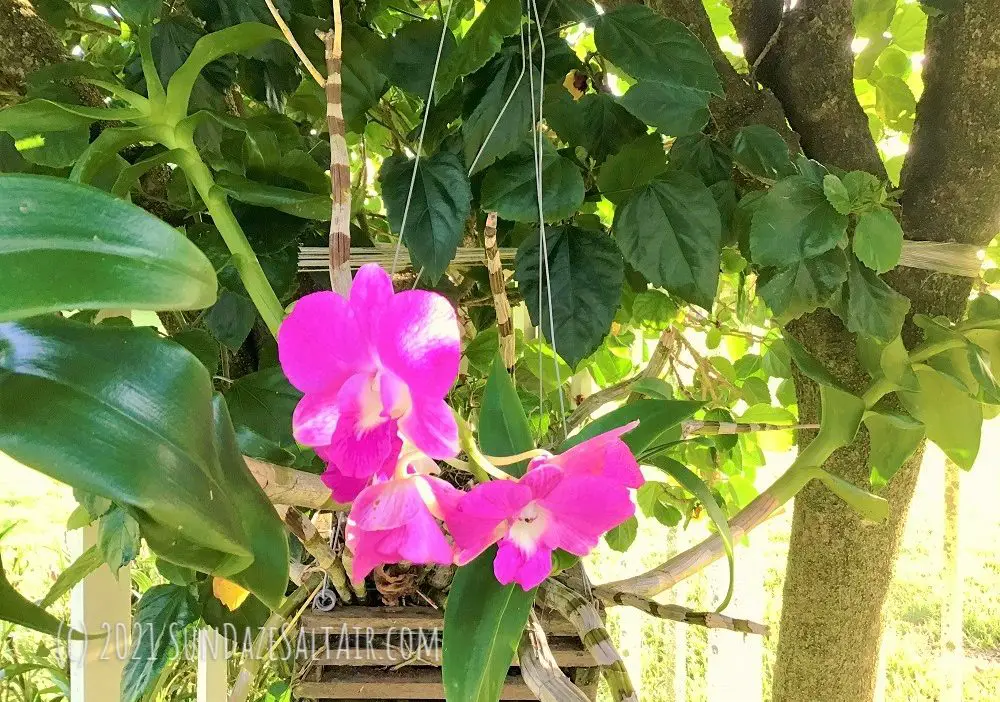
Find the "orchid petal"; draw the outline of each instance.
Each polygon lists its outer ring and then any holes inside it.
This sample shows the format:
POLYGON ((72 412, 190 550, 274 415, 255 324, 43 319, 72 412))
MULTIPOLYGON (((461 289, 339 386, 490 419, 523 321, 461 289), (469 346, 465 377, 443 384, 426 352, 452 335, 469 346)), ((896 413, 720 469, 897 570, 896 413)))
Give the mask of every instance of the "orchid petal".
POLYGON ((319 292, 302 297, 279 327, 278 340, 279 359, 283 370, 290 383, 303 392, 335 392, 343 382, 360 368, 372 366, 373 361, 366 345, 357 343, 360 330, 346 300, 333 292, 319 292))

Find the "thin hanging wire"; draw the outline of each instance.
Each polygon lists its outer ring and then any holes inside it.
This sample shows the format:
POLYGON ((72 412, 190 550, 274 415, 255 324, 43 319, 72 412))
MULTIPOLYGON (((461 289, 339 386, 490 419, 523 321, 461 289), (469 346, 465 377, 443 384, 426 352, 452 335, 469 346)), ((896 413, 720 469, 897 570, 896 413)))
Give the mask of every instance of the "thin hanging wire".
POLYGON ((424 107, 424 113, 415 156, 413 170, 410 181, 398 238, 395 250, 390 274, 394 274, 397 268, 400 250, 402 245, 416 179, 426 131, 433 99, 435 85, 451 14, 456 0, 452 0, 449 4, 443 19, 443 24, 436 55, 427 98, 424 107))

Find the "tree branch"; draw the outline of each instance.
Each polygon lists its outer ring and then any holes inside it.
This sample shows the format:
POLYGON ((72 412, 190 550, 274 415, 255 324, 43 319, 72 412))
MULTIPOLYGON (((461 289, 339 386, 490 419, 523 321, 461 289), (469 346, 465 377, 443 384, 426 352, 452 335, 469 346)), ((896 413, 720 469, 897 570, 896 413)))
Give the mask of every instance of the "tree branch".
POLYGON ((532 612, 526 629, 521 639, 518 649, 518 663, 525 682, 540 702, 589 702, 587 695, 572 683, 560 669, 548 645, 544 631, 536 615, 532 612))
POLYGON ((630 593, 618 593, 608 596, 605 591, 601 595, 607 598, 601 600, 608 606, 620 605, 633 607, 656 617, 687 624, 764 636, 769 636, 769 626, 749 620, 735 618, 715 612, 700 612, 675 604, 664 604, 630 593))
POLYGON ((331 491, 322 481, 320 476, 266 462, 247 456, 243 457, 251 473, 272 503, 311 509, 320 509, 328 511, 347 511, 351 505, 338 503, 332 499, 331 491))

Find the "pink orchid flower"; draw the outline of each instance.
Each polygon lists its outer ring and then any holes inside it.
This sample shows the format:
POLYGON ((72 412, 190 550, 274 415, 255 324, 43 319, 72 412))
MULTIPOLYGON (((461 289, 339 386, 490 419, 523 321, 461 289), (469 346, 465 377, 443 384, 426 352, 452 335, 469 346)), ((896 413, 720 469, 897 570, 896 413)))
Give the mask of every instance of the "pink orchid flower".
POLYGON ((362 266, 354 280, 349 299, 332 292, 311 293, 298 301, 278 333, 279 360, 287 377, 304 395, 292 416, 295 440, 312 447, 328 465, 325 481, 339 501, 350 501, 375 476, 386 478, 393 473, 404 437, 431 458, 451 458, 459 452, 456 421, 444 400, 459 371, 460 337, 454 309, 442 296, 424 291, 393 292, 390 276, 374 263, 362 266))
POLYGON ((454 557, 453 548, 444 534, 438 521, 453 508, 462 493, 448 483, 427 473, 438 469, 433 462, 423 457, 410 458, 414 453, 406 449, 393 476, 384 481, 377 480, 362 490, 353 503, 346 528, 346 543, 354 555, 351 577, 354 582, 362 581, 376 566, 404 561, 422 564, 451 564, 454 557))
POLYGON ((563 455, 538 458, 532 461, 526 474, 518 480, 499 480, 479 485, 446 506, 445 518, 458 550, 457 563, 463 566, 495 543, 499 543, 493 571, 501 584, 516 582, 526 591, 537 586, 551 573, 553 550, 560 548, 579 556, 587 555, 597 544, 601 535, 635 515, 635 506, 628 487, 642 485, 642 477, 635 459, 627 448, 622 453, 615 444, 626 429, 611 436, 601 435, 581 444, 563 455))

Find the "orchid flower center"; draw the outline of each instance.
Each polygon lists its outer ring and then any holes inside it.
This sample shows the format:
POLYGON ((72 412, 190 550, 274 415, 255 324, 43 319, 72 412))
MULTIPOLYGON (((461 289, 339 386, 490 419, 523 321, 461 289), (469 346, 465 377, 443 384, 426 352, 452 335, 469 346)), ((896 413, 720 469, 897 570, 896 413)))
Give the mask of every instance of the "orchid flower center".
POLYGON ((548 511, 539 505, 537 501, 532 501, 525 506, 514 519, 509 531, 509 537, 518 547, 524 553, 529 555, 534 553, 549 524, 550 515, 548 511))
POLYGON ((412 406, 412 399, 408 387, 393 376, 389 376, 385 371, 376 371, 371 375, 359 399, 360 413, 357 427, 361 433, 366 432, 390 420, 397 421, 407 414, 412 406), (389 399, 391 406, 385 407, 385 399, 389 399))

